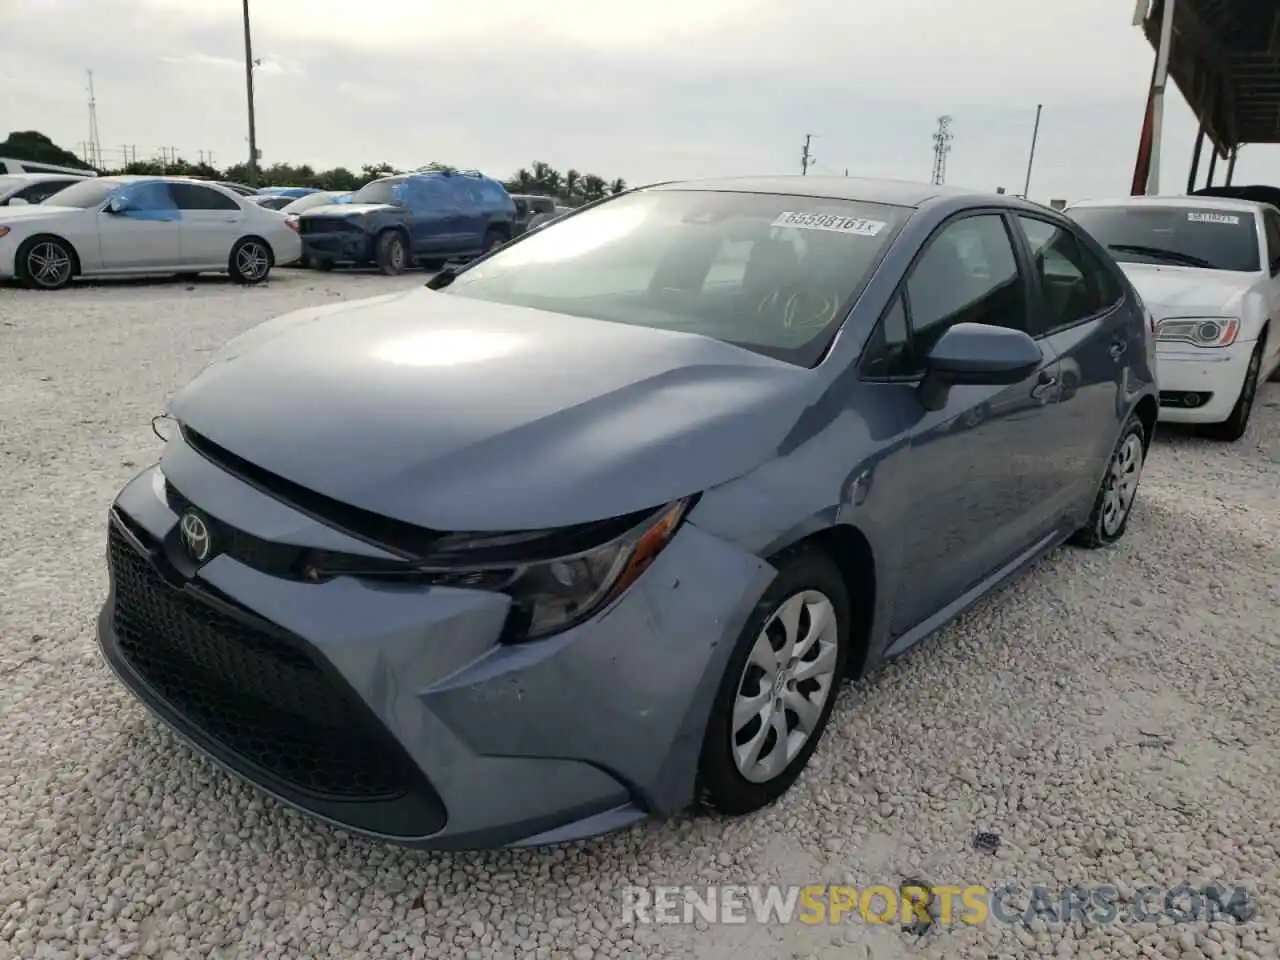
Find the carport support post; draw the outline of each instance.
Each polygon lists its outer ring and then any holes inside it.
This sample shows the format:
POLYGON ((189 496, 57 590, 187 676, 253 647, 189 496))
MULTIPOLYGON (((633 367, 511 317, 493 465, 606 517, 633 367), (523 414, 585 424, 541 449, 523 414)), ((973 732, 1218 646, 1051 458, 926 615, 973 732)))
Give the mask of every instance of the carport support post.
POLYGON ((1198 133, 1195 141, 1191 166, 1189 174, 1186 192, 1189 194, 1194 193, 1205 135, 1205 128, 1202 122, 1199 127, 1198 133))
POLYGON ((1152 91, 1152 128, 1150 162, 1146 191, 1147 196, 1159 194, 1159 173, 1161 149, 1164 96, 1168 73, 1173 28, 1175 0, 1163 0, 1163 16, 1152 91))
POLYGON ((1228 164, 1225 183, 1228 186, 1232 185, 1235 166, 1238 153, 1238 145, 1232 147, 1229 156, 1228 164))
POLYGON ((1216 162, 1218 158, 1218 150, 1216 145, 1211 144, 1211 154, 1206 185, 1206 187, 1212 187, 1215 174, 1216 162))

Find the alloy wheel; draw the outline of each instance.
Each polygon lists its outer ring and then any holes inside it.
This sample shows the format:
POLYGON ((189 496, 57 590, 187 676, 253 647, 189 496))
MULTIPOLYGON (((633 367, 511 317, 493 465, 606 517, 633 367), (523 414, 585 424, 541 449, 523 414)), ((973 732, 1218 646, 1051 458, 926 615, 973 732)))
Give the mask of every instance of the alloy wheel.
POLYGON ((839 634, 836 612, 830 599, 818 590, 807 590, 792 596, 780 605, 760 631, 748 657, 737 688, 730 727, 731 752, 739 774, 752 783, 765 783, 782 774, 814 735, 835 685, 839 634))
POLYGON ((256 281, 265 276, 269 268, 270 260, 266 250, 259 244, 252 242, 247 242, 241 246, 237 252, 237 267, 240 274, 245 280, 256 281))
POLYGON ((1115 535, 1125 522, 1134 500, 1140 479, 1144 456, 1142 437, 1135 433, 1130 433, 1125 438, 1114 458, 1108 472, 1101 519, 1104 534, 1109 537, 1115 535))
POLYGON ((71 277, 72 263, 69 252, 59 244, 51 241, 36 243, 29 252, 26 259, 27 275, 41 287, 59 287, 71 277))

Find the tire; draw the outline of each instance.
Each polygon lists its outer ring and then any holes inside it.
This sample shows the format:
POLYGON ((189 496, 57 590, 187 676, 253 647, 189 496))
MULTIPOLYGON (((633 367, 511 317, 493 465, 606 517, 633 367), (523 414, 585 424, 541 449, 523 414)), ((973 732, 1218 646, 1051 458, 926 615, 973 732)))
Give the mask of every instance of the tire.
POLYGON ((310 262, 310 266, 316 270, 322 272, 331 272, 335 267, 335 263, 331 260, 321 259, 317 259, 310 262))
POLYGON ((485 254, 507 242, 509 238, 500 230, 496 228, 490 228, 486 233, 483 240, 482 249, 482 253, 485 254))
POLYGON ((295 266, 300 269, 309 269, 312 265, 309 256, 304 254, 296 261, 295 266))
POLYGON ((736 817, 768 806, 788 790, 804 768, 820 742, 831 715, 848 660, 853 620, 848 589, 838 567, 827 555, 811 547, 801 547, 775 560, 779 573, 752 612, 730 657, 716 694, 700 754, 696 796, 705 808, 736 817), (813 678, 796 682, 784 673, 772 682, 758 664, 762 658, 777 654, 786 632, 778 613, 802 604, 796 625, 802 640, 815 625, 814 617, 825 601, 827 622, 809 648, 814 654, 784 666, 788 671, 822 660, 824 684, 816 688, 813 678), (771 730, 771 721, 781 716, 791 736, 800 731, 799 714, 787 704, 807 703, 808 737, 782 752, 776 727, 771 730), (745 754, 755 744, 757 757, 754 765, 745 754), (755 714, 745 704, 754 698, 760 702, 755 714), (742 722, 735 724, 735 707, 742 722))
POLYGON ((28 287, 50 291, 65 288, 78 271, 78 259, 73 247, 67 242, 52 236, 38 236, 27 242, 18 253, 16 261, 23 280, 28 287))
POLYGON ((1202 435, 1212 439, 1227 442, 1235 442, 1243 437, 1247 430, 1256 396, 1262 357, 1263 345, 1261 339, 1251 355, 1239 396, 1228 418, 1223 422, 1204 426, 1201 431, 1202 435))
POLYGON ((1136 496, 1147 449, 1145 431, 1142 421, 1136 414, 1130 414, 1110 459, 1087 522, 1068 542, 1090 550, 1114 544, 1124 535, 1136 496))
POLYGON ((273 264, 273 256, 270 246, 258 237, 246 237, 238 240, 231 252, 228 271, 233 281, 248 285, 256 285, 266 280, 273 264))
POLYGON ((409 264, 409 252, 407 243, 403 234, 395 230, 389 230, 379 235, 376 243, 375 260, 379 269, 385 274, 391 276, 402 274, 409 264))

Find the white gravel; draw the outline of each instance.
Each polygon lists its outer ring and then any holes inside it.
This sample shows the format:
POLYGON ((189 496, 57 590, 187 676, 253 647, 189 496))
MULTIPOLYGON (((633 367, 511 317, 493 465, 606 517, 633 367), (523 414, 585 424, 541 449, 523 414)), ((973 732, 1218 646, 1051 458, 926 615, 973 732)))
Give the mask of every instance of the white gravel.
POLYGON ((0 289, 0 957, 322 958, 654 957, 753 960, 794 957, 1277 957, 1280 940, 1280 630, 1280 500, 1280 385, 1266 387, 1249 437, 1228 447, 1175 435, 1158 439, 1127 540, 1114 551, 1057 553, 1031 575, 872 680, 847 692, 812 769, 775 809, 744 821, 682 820, 558 850, 465 855, 426 855, 346 837, 265 801, 177 744, 111 677, 95 651, 92 626, 105 590, 104 515, 117 488, 159 453, 148 421, 212 350, 238 331, 297 306, 412 286, 424 278, 280 273, 267 287, 241 291, 222 282, 94 285, 51 295, 0 289), (908 875, 936 883, 1113 883, 1127 893, 1145 883, 1247 882, 1259 900, 1253 921, 1186 925, 954 927, 914 941, 893 926, 618 927, 618 886, 631 883, 880 882, 895 885, 908 875), (997 831, 1005 841, 996 857, 971 850, 975 830, 997 831))

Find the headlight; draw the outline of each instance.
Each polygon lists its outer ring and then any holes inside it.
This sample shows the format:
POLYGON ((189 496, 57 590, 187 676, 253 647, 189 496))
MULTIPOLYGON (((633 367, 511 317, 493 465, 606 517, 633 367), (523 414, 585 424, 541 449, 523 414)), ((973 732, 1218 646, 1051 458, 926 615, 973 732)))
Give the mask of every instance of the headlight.
POLYGON ((1183 342, 1205 347, 1226 347, 1235 342, 1239 329, 1239 322, 1237 318, 1179 318, 1163 320, 1159 325, 1158 340, 1165 342, 1183 342))
POLYGON ((381 579, 502 592, 511 597, 512 605, 502 640, 511 644, 547 636, 581 623, 625 591, 642 574, 672 538, 697 498, 691 496, 642 515, 564 530, 493 534, 450 535, 442 539, 420 563, 375 565, 357 559, 351 567, 318 559, 303 572, 306 579, 315 581, 346 574, 381 579))

